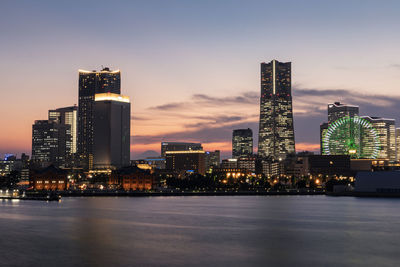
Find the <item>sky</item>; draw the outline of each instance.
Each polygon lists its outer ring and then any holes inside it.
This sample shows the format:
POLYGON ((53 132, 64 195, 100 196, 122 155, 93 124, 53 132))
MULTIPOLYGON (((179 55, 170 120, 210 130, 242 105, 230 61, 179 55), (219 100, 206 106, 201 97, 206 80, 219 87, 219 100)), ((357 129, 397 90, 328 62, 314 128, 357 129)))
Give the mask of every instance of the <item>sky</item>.
POLYGON ((400 1, 351 1, 174 1, 165 0, 121 1, 33 1, 3 0, 0 11, 0 109, 0 153, 31 153, 32 124, 35 120, 46 119, 48 110, 78 104, 78 69, 99 70, 103 66, 121 70, 122 94, 130 96, 132 105, 131 136, 131 158, 140 158, 152 150, 159 154, 161 141, 188 141, 201 142, 206 150, 220 149, 224 158, 230 157, 232 129, 251 127, 253 131, 256 152, 259 112, 260 78, 260 63, 274 59, 285 62, 292 61, 292 86, 296 150, 319 151, 319 125, 327 119, 327 104, 336 101, 360 106, 360 115, 389 117, 399 121, 400 93, 400 33, 398 29, 400 22, 400 1))

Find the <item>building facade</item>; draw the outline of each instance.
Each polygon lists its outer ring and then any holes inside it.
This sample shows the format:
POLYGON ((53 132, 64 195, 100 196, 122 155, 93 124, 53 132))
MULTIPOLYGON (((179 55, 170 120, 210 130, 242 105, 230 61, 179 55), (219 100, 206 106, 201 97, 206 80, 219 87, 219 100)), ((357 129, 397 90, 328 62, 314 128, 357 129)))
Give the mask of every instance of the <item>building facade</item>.
POLYGON ((328 123, 331 123, 335 121, 340 118, 347 117, 354 117, 359 115, 359 108, 358 106, 343 104, 339 102, 335 102, 332 104, 328 104, 328 123))
POLYGON ((211 168, 219 167, 220 163, 220 150, 216 150, 214 151, 206 151, 205 154, 205 162, 206 170, 207 172, 211 170, 211 168))
POLYGON ((396 160, 399 161, 400 161, 400 128, 396 128, 396 160))
POLYGON ((94 128, 93 141, 93 169, 114 169, 124 167, 130 165, 130 115, 131 111, 130 101, 128 97, 117 94, 109 93, 103 93, 99 94, 96 94, 93 109, 94 113, 93 130, 94 128))
POLYGON ((379 151, 378 158, 383 159, 387 159, 392 162, 396 161, 396 135, 395 120, 386 118, 376 117, 363 116, 363 118, 371 122, 372 125, 376 131, 378 135, 379 141, 379 147, 380 145, 379 151))
POLYGON ((173 171, 183 171, 196 173, 204 175, 205 173, 205 151, 199 150, 192 150, 188 151, 166 151, 166 169, 173 171))
MULTIPOLYGON (((326 155, 327 153, 323 148, 323 140, 324 136, 328 129, 331 124, 338 120, 342 118, 347 117, 351 118, 358 117, 359 113, 359 106, 344 104, 339 102, 335 102, 327 105, 328 121, 327 123, 325 122, 320 125, 320 149, 321 155, 326 155)), ((341 127, 343 133, 338 142, 337 146, 342 147, 346 147, 346 140, 352 139, 354 134, 357 135, 355 138, 358 143, 360 142, 360 133, 355 133, 351 123, 341 127)))
POLYGON ((44 167, 53 164, 57 166, 65 166, 65 162, 67 153, 66 141, 67 135, 67 129, 70 129, 69 125, 62 124, 51 120, 36 120, 32 127, 32 163, 44 167))
POLYGON ((289 154, 295 153, 295 144, 293 118, 292 103, 291 80, 291 62, 285 63, 273 60, 269 63, 261 63, 261 86, 260 109, 259 135, 258 146, 258 155, 262 157, 272 157, 278 159, 284 159, 289 154))
POLYGON ((166 152, 169 151, 184 151, 199 150, 203 150, 201 143, 197 143, 179 142, 162 142, 161 145, 161 156, 164 157, 166 156, 166 152))
POLYGON ((249 128, 247 129, 239 129, 233 130, 232 141, 232 156, 233 158, 237 158, 251 156, 253 153, 253 134, 252 130, 249 128))
POLYGON ((79 70, 79 99, 78 122, 78 144, 77 148, 80 164, 85 169, 93 169, 93 156, 94 114, 94 107, 95 95, 101 93, 108 93, 120 94, 121 78, 120 70, 112 71, 108 68, 104 68, 100 71, 91 71, 79 70))
POLYGON ((78 126, 77 119, 78 108, 79 107, 75 106, 60 108, 53 110, 49 110, 48 115, 48 119, 68 126, 66 134, 66 161, 67 165, 72 166, 74 165, 74 161, 77 150, 77 139, 78 141, 77 126, 78 126))

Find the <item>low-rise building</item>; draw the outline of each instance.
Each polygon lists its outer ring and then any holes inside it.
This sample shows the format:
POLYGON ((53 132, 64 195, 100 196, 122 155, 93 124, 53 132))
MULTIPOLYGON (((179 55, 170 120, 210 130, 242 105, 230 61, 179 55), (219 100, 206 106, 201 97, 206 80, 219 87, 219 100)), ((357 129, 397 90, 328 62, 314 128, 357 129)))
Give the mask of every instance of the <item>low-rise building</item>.
POLYGON ((136 166, 129 166, 113 171, 109 179, 109 185, 111 186, 122 187, 125 191, 134 190, 139 190, 141 191, 154 189, 157 185, 154 175, 151 174, 149 170, 145 170, 141 169, 136 166))
POLYGON ((51 166, 41 169, 31 170, 29 178, 30 188, 36 190, 62 191, 68 189, 68 175, 67 171, 54 166, 55 165, 49 165, 51 166))

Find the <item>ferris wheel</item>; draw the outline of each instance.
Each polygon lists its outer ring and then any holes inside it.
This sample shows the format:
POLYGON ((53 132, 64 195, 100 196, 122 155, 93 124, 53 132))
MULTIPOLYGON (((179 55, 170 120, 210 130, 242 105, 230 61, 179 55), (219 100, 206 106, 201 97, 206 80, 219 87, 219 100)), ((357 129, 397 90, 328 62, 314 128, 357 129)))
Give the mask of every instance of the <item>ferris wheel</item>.
POLYGON ((329 124, 328 128, 324 133, 322 139, 322 154, 327 155, 349 155, 353 158, 367 158, 373 159, 378 157, 380 146, 379 137, 376 130, 368 120, 357 116, 353 117, 345 116, 329 124))

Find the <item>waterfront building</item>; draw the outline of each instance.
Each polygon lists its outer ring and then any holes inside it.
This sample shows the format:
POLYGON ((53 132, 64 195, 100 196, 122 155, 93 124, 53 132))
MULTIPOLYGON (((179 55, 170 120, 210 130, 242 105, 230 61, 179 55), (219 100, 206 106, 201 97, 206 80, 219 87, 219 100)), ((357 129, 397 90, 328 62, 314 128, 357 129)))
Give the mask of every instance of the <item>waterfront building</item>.
POLYGON ((252 130, 250 128, 246 129, 239 129, 233 130, 232 139, 232 158, 236 158, 250 156, 253 154, 253 134, 252 130))
POLYGON ((395 130, 396 134, 396 159, 399 163, 400 159, 400 128, 396 128, 396 132, 395 130))
POLYGON ((58 190, 60 191, 65 190, 69 188, 68 179, 68 174, 66 170, 58 168, 53 165, 47 166, 49 167, 38 169, 30 169, 29 182, 31 187, 36 190, 50 190, 54 191, 58 190))
POLYGON ((181 171, 197 173, 204 175, 205 173, 205 151, 201 150, 187 150, 183 151, 165 151, 166 159, 166 169, 173 171, 181 171))
MULTIPOLYGON (((378 117, 363 116, 363 118, 371 122, 372 126, 376 131, 378 136, 379 142, 379 150, 377 158, 382 159, 387 159, 392 162, 396 161, 396 142, 395 123, 395 119, 390 119, 378 117)), ((371 144, 370 139, 363 142, 365 147, 372 145, 371 144)))
POLYGON ((53 164, 57 166, 64 166, 65 164, 66 154, 67 150, 66 145, 66 137, 67 129, 70 129, 69 125, 61 124, 51 120, 36 120, 32 127, 32 160, 33 164, 44 167, 53 164))
POLYGON ((179 142, 162 142, 161 145, 161 156, 164 157, 166 156, 166 152, 169 151, 189 151, 193 150, 195 151, 199 150, 203 150, 201 143, 197 143, 179 142))
POLYGON ((112 71, 108 68, 104 68, 100 71, 91 71, 79 70, 79 98, 78 121, 78 141, 77 150, 79 155, 80 165, 85 169, 93 169, 93 161, 94 115, 94 110, 95 94, 106 93, 120 94, 121 79, 121 75, 119 70, 112 71))
POLYGON ((113 169, 131 165, 130 164, 130 109, 131 109, 129 97, 111 93, 101 93, 95 95, 93 110, 94 115, 93 126, 94 133, 93 136, 93 165, 94 169, 113 169))
POLYGON ((245 169, 254 173, 256 172, 256 157, 254 156, 250 156, 246 157, 241 157, 237 159, 237 168, 241 169, 245 169))
POLYGON ((211 169, 212 168, 219 167, 220 163, 220 150, 216 150, 214 151, 206 151, 205 154, 205 162, 206 170, 208 173, 211 169))
POLYGON ((125 191, 136 190, 142 191, 145 190, 150 190, 155 188, 157 184, 155 179, 149 170, 144 170, 136 166, 128 166, 111 172, 109 180, 108 185, 115 188, 122 187, 125 191))
POLYGON ((293 118, 292 103, 291 80, 291 62, 285 63, 273 60, 269 63, 261 63, 261 86, 260 109, 259 134, 258 145, 258 155, 262 157, 272 157, 276 159, 284 159, 289 154, 295 153, 295 144, 293 118))

